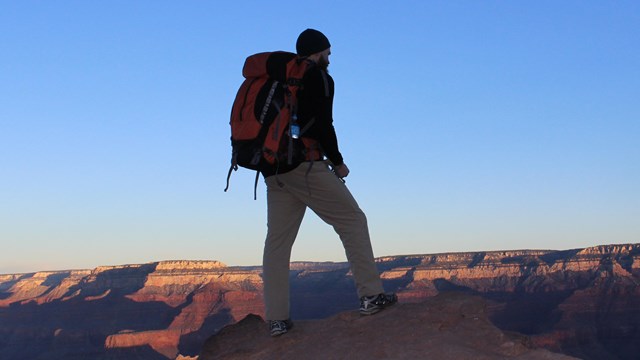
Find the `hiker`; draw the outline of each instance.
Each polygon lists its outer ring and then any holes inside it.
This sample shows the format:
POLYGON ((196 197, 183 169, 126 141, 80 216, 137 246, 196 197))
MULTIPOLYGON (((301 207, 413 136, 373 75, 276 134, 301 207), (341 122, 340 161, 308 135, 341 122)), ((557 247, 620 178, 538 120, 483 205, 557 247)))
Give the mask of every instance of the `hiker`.
POLYGON ((365 215, 342 180, 350 173, 339 150, 332 115, 334 84, 332 77, 327 73, 331 51, 329 41, 326 36, 317 30, 307 29, 299 35, 296 45, 298 61, 307 61, 309 66, 302 79, 302 85, 298 91, 297 120, 300 126, 307 129, 301 136, 315 140, 318 145, 317 157, 281 164, 277 167, 261 170, 267 187, 268 229, 264 248, 263 265, 264 296, 267 319, 271 336, 283 335, 292 327, 289 311, 289 267, 291 250, 307 207, 317 214, 322 220, 333 227, 343 243, 360 299, 360 314, 371 315, 396 302, 398 297, 392 293, 386 294, 376 267, 365 215))

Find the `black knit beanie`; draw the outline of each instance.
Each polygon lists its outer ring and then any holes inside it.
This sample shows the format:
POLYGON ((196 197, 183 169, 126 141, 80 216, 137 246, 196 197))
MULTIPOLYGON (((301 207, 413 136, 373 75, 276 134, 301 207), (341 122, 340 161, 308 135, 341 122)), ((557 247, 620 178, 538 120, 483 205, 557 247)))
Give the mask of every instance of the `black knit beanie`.
POLYGON ((328 49, 331 45, 327 37, 319 31, 312 29, 307 29, 299 35, 296 44, 296 48, 298 56, 308 56, 321 51, 328 49))

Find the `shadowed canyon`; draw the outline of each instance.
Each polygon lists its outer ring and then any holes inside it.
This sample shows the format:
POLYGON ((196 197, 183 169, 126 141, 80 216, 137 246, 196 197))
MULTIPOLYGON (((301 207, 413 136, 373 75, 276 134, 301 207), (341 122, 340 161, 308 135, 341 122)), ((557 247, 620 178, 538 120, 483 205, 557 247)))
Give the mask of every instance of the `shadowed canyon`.
MULTIPOLYGON (((101 267, 95 269, 0 275, 0 359, 174 359, 217 358, 210 351, 224 351, 219 340, 223 336, 229 345, 235 342, 228 335, 241 329, 265 328, 258 316, 263 316, 261 268, 228 266, 216 261, 164 261, 150 264, 101 267)), ((471 304, 484 327, 478 328, 494 338, 485 339, 487 344, 513 344, 519 349, 518 358, 543 354, 550 359, 565 355, 583 359, 636 359, 640 346, 640 243, 558 251, 550 250, 502 251, 380 257, 377 261, 386 290, 397 292, 401 304, 379 319, 391 319, 394 312, 399 316, 413 308, 425 317, 421 324, 409 323, 408 328, 452 321, 439 319, 431 309, 451 303, 471 304), (495 337, 515 339, 498 343, 495 337)), ((359 305, 347 263, 296 262, 291 265, 292 318, 302 324, 298 334, 293 330, 288 341, 304 341, 305 330, 331 320, 347 329, 342 336, 346 338, 354 333, 353 326, 370 321, 353 318, 359 305)), ((430 342, 425 332, 424 342, 433 347, 445 346, 447 342, 430 342)), ((465 311, 453 309, 454 317, 465 317, 465 311)), ((394 340, 398 350, 407 344, 394 340)))

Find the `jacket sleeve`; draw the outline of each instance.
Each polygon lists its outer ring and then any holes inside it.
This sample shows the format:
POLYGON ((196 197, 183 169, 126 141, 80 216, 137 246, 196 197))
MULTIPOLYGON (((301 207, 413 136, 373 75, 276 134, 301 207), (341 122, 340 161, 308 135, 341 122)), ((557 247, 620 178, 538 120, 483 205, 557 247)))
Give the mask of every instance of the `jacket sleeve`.
POLYGON ((304 106, 310 107, 305 112, 308 119, 313 118, 313 123, 305 135, 318 141, 328 159, 336 166, 343 164, 343 158, 339 150, 337 138, 333 123, 332 110, 333 106, 334 84, 333 79, 323 70, 315 68, 306 75, 304 80, 305 88, 304 106))

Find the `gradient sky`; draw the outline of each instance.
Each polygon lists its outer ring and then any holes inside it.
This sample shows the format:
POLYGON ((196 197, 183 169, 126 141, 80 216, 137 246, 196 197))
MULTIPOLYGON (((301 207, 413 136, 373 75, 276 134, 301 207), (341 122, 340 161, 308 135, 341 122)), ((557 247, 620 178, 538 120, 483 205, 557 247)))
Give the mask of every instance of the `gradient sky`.
MULTIPOLYGON (((265 185, 260 181, 257 201, 253 201, 253 172, 243 169, 233 174, 230 192, 223 192, 230 156, 228 119, 246 55, 262 51, 293 50, 297 35, 308 26, 323 31, 333 44, 330 71, 336 82, 334 118, 343 155, 352 172, 346 182, 368 217, 375 256, 485 250, 532 249, 570 249, 610 243, 639 243, 640 239, 640 1, 277 1, 0 1, 0 273, 71 269, 175 259, 215 259, 230 265, 260 265, 266 225, 265 185)), ((345 261, 339 238, 309 210, 294 248, 293 260, 345 261)))

